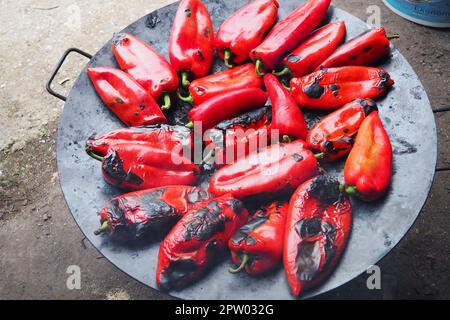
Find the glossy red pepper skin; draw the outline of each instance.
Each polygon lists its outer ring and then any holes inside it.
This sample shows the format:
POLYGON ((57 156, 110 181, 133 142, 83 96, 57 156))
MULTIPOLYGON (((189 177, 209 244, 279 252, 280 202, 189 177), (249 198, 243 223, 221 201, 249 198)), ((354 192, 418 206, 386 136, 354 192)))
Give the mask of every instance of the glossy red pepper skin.
POLYGON ((233 262, 240 268, 236 269, 230 269, 230 272, 237 272, 244 268, 247 273, 251 275, 260 275, 268 272, 274 269, 280 262, 282 258, 284 235, 288 206, 287 202, 282 202, 276 201, 260 209, 255 213, 249 221, 234 234, 230 240, 228 245, 231 251, 231 255, 233 262))
POLYGON ((189 74, 191 78, 200 78, 207 75, 211 69, 213 58, 213 50, 214 32, 212 22, 208 11, 204 4, 199 0, 182 0, 177 11, 173 24, 169 42, 169 55, 172 66, 180 73, 189 74))
POLYGON ((159 124, 150 126, 125 128, 112 131, 103 135, 89 137, 86 143, 86 152, 95 156, 102 157, 106 156, 110 148, 123 144, 129 144, 146 145, 172 152, 178 152, 183 155, 183 150, 192 150, 193 142, 193 138, 192 131, 184 126, 172 126, 164 124, 159 124))
POLYGON ((321 63, 320 67, 326 68, 355 65, 368 66, 373 65, 390 54, 390 42, 386 35, 384 27, 370 30, 351 40, 341 46, 325 60, 321 63))
POLYGON ((254 65, 250 63, 220 72, 192 81, 189 87, 189 91, 191 95, 192 103, 196 105, 200 104, 211 98, 229 93, 233 91, 245 88, 262 88, 262 82, 261 78, 257 76, 254 65))
POLYGON ((209 129, 224 120, 229 119, 251 110, 263 107, 267 101, 269 95, 259 88, 246 88, 242 89, 236 90, 227 93, 227 94, 214 97, 196 106, 187 113, 192 122, 201 121, 203 130, 209 129))
POLYGON ((140 190, 171 185, 194 185, 198 179, 200 172, 199 168, 191 161, 177 153, 145 145, 127 144, 113 146, 102 160, 102 170, 105 181, 110 184, 126 190, 140 190))
POLYGON ((219 28, 215 38, 215 48, 220 58, 225 60, 226 64, 231 67, 231 64, 239 64, 247 60, 251 51, 260 44, 264 36, 275 22, 277 17, 279 4, 276 0, 256 0, 243 7, 231 16, 225 20, 219 28))
POLYGON ((350 153, 345 164, 344 175, 346 188, 345 191, 350 194, 359 196, 362 200, 369 201, 373 201, 382 197, 387 191, 390 184, 392 173, 392 148, 389 137, 379 117, 378 112, 372 112, 363 122, 358 132, 353 149, 350 153))
POLYGON ((318 174, 318 166, 317 161, 314 155, 307 147, 306 142, 299 140, 293 142, 276 144, 270 146, 258 152, 254 152, 232 164, 226 166, 218 170, 212 177, 210 183, 209 191, 214 194, 219 195, 230 193, 237 198, 242 199, 250 196, 259 195, 270 195, 295 188, 306 180, 318 174))
POLYGON ((270 98, 272 106, 272 118, 271 129, 275 129, 279 130, 279 135, 283 136, 285 135, 303 140, 306 138, 307 132, 307 125, 301 110, 297 105, 294 99, 275 76, 272 74, 266 74, 264 77, 265 86, 270 98))
POLYGON ((99 96, 111 111, 123 122, 129 126, 136 126, 149 125, 157 123, 166 123, 167 120, 152 96, 143 88, 129 75, 121 70, 108 67, 98 67, 96 68, 87 68, 87 72, 99 96))
POLYGON ((323 118, 310 129, 306 141, 310 149, 322 154, 324 161, 333 161, 342 157, 350 151, 353 145, 354 139, 364 119, 372 112, 377 110, 377 106, 373 100, 369 99, 357 99, 347 104, 323 118))
POLYGON ((143 190, 118 196, 107 202, 104 207, 100 212, 100 219, 101 227, 94 233, 98 234, 104 232, 116 240, 127 242, 134 242, 149 238, 154 239, 163 235, 196 204, 212 197, 209 193, 202 189, 197 187, 185 186, 165 186, 165 187, 143 190))
POLYGON ((350 200, 339 191, 339 183, 331 177, 319 176, 302 184, 295 192, 290 201, 286 224, 283 257, 285 271, 289 285, 294 296, 298 296, 306 290, 316 287, 326 279, 340 259, 349 237, 352 220, 352 209, 350 200))
POLYGON ((292 12, 284 19, 277 23, 259 46, 252 50, 251 55, 251 59, 256 62, 259 61, 267 71, 273 70, 285 55, 294 49, 318 26, 325 16, 331 0, 309 0, 292 12))
POLYGON ((291 94, 294 98, 299 106, 310 109, 323 110, 334 110, 349 102, 359 98, 364 99, 375 99, 384 95, 387 91, 394 83, 390 76, 385 70, 372 67, 352 66, 338 68, 322 69, 304 77, 291 79, 291 94))
POLYGON ((170 94, 176 91, 179 85, 177 73, 164 57, 158 52, 146 43, 139 39, 129 34, 123 33, 114 34, 112 41, 112 50, 121 69, 125 71, 135 79, 144 89, 148 91, 153 98, 158 101, 164 95, 170 98, 170 94))
POLYGON ((160 247, 156 275, 156 283, 161 290, 168 291, 182 288, 200 278, 211 266, 216 258, 226 251, 228 242, 231 237, 248 219, 248 213, 242 202, 228 195, 212 199, 198 204, 179 221, 166 237, 160 247))
POLYGON ((346 34, 345 22, 341 21, 328 24, 315 31, 297 48, 286 57, 283 60, 283 65, 287 68, 285 72, 292 76, 299 77, 306 75, 314 71, 328 56, 334 52, 344 39, 346 34))

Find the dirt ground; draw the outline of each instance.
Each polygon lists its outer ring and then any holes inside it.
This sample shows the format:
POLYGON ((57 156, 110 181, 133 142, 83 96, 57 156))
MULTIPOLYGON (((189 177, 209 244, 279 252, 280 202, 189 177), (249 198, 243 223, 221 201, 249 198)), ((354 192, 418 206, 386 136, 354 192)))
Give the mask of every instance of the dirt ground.
MULTIPOLYGON (((3 27, 0 31, 0 143, 0 271, 0 299, 166 299, 166 296, 133 280, 108 262, 86 241, 70 215, 59 187, 56 165, 55 142, 59 117, 63 108, 63 103, 47 94, 44 85, 52 69, 65 49, 69 47, 79 47, 89 52, 95 52, 116 32, 143 15, 172 1, 168 0, 94 1, 80 0, 18 1, 2 0, 0 18, 3 27), (81 290, 69 290, 66 285, 67 269, 71 264, 81 267, 81 290)), ((319 298, 349 298, 362 299, 416 298, 435 299, 450 298, 450 219, 449 215, 450 197, 449 171, 437 172, 430 196, 418 219, 408 234, 392 252, 379 263, 382 271, 382 290, 368 290, 366 286, 367 273, 343 286, 319 298)), ((428 28, 410 23, 387 10, 380 1, 334 0, 334 4, 365 20, 367 6, 374 4, 381 8, 381 22, 391 32, 399 32, 402 36, 394 44, 407 58, 421 78, 435 110, 450 107, 450 82, 448 74, 450 67, 450 31, 428 28)), ((450 112, 435 113, 439 139, 439 152, 438 167, 450 166, 449 137, 450 112)), ((61 92, 69 90, 86 60, 73 58, 66 65, 56 87, 61 92)))

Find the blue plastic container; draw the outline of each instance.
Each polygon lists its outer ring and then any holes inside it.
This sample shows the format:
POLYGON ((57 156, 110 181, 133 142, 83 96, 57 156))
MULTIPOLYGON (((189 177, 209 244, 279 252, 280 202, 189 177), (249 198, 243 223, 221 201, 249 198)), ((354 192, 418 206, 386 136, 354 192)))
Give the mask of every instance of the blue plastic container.
POLYGON ((432 27, 445 28, 450 28, 450 0, 383 0, 386 6, 399 15, 407 19, 416 23, 432 27))

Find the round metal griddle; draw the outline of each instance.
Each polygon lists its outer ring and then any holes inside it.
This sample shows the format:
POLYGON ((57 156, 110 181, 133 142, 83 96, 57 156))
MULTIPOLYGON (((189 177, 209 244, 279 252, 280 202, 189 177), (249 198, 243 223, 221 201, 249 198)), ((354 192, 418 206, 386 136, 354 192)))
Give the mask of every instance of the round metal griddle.
MULTIPOLYGON (((417 217, 428 195, 432 182, 436 165, 437 145, 435 122, 428 98, 419 79, 407 61, 397 50, 393 50, 391 57, 381 64, 397 83, 386 97, 378 102, 381 118, 390 136, 394 151, 394 171, 391 189, 385 199, 371 205, 354 200, 354 217, 352 233, 341 262, 331 276, 321 287, 307 293, 304 297, 311 297, 335 288, 354 278, 376 263, 396 245, 409 229, 417 217)), ((103 133, 122 127, 121 123, 103 104, 95 92, 84 69, 74 85, 67 99, 61 120, 57 144, 57 159, 60 181, 69 209, 82 231, 96 248, 111 262, 132 277, 155 289, 155 272, 159 242, 142 247, 128 247, 113 242, 106 236, 94 236, 93 232, 99 225, 98 213, 104 203, 122 192, 104 183, 100 164, 84 153, 85 140, 94 133, 103 133)), ((232 262, 228 259, 215 266, 204 278, 183 290, 169 293, 177 297, 189 299, 292 299, 282 268, 266 276, 255 279, 243 273, 232 275, 226 271, 232 262)), ((143 17, 123 30, 149 43, 167 57, 169 35, 178 3, 174 3, 143 17)), ((243 0, 224 1, 204 0, 217 29, 223 20, 247 2, 243 0)), ((328 13, 327 21, 345 20, 347 27, 347 40, 369 28, 364 22, 342 10, 331 7, 328 13)), ((116 66, 109 41, 89 62, 89 66, 116 66)), ((284 17, 299 5, 299 1, 280 0, 279 16, 284 17)), ((170 117, 172 123, 185 123, 186 106, 178 106, 170 117)), ((328 168, 330 174, 337 176, 342 180, 343 161, 328 168)), ((223 64, 217 59, 212 72, 223 70, 223 64)), ((318 120, 314 115, 309 120, 318 120)))

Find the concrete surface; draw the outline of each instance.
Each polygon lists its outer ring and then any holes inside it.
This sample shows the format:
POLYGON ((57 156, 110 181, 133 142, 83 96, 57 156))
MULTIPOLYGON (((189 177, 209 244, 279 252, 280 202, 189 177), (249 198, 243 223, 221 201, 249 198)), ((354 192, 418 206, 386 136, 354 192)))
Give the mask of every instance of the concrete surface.
MULTIPOLYGON (((0 130, 0 271, 0 299, 163 299, 168 297, 138 283, 112 266, 86 241, 70 216, 59 188, 56 168, 54 140, 63 103, 47 94, 44 89, 44 84, 53 67, 65 49, 74 46, 93 53, 110 38, 113 32, 118 31, 141 16, 172 1, 167 0, 157 1, 136 0, 126 1, 29 1, 0 0, 2 28, 0 32, 0 130), (67 269, 71 264, 81 267, 81 290, 69 290, 66 285, 67 269)), ((450 224, 449 213, 450 197, 449 172, 438 172, 429 198, 418 220, 404 239, 379 265, 382 272, 382 290, 368 290, 365 283, 368 275, 364 274, 344 286, 320 298, 352 298, 361 299, 418 298, 435 299, 450 298, 450 224)), ((448 74, 450 67, 450 31, 431 29, 410 23, 387 10, 379 0, 362 1, 356 0, 334 0, 334 4, 365 20, 368 15, 365 9, 373 3, 381 8, 381 21, 390 33, 398 32, 402 37, 393 43, 405 55, 421 78, 435 110, 450 107, 450 82, 448 74)), ((450 113, 437 113, 436 118, 440 143, 438 167, 450 166, 449 139, 448 133, 450 113)), ((69 60, 57 81, 56 89, 65 92, 70 88, 85 60, 73 57, 69 60)))

